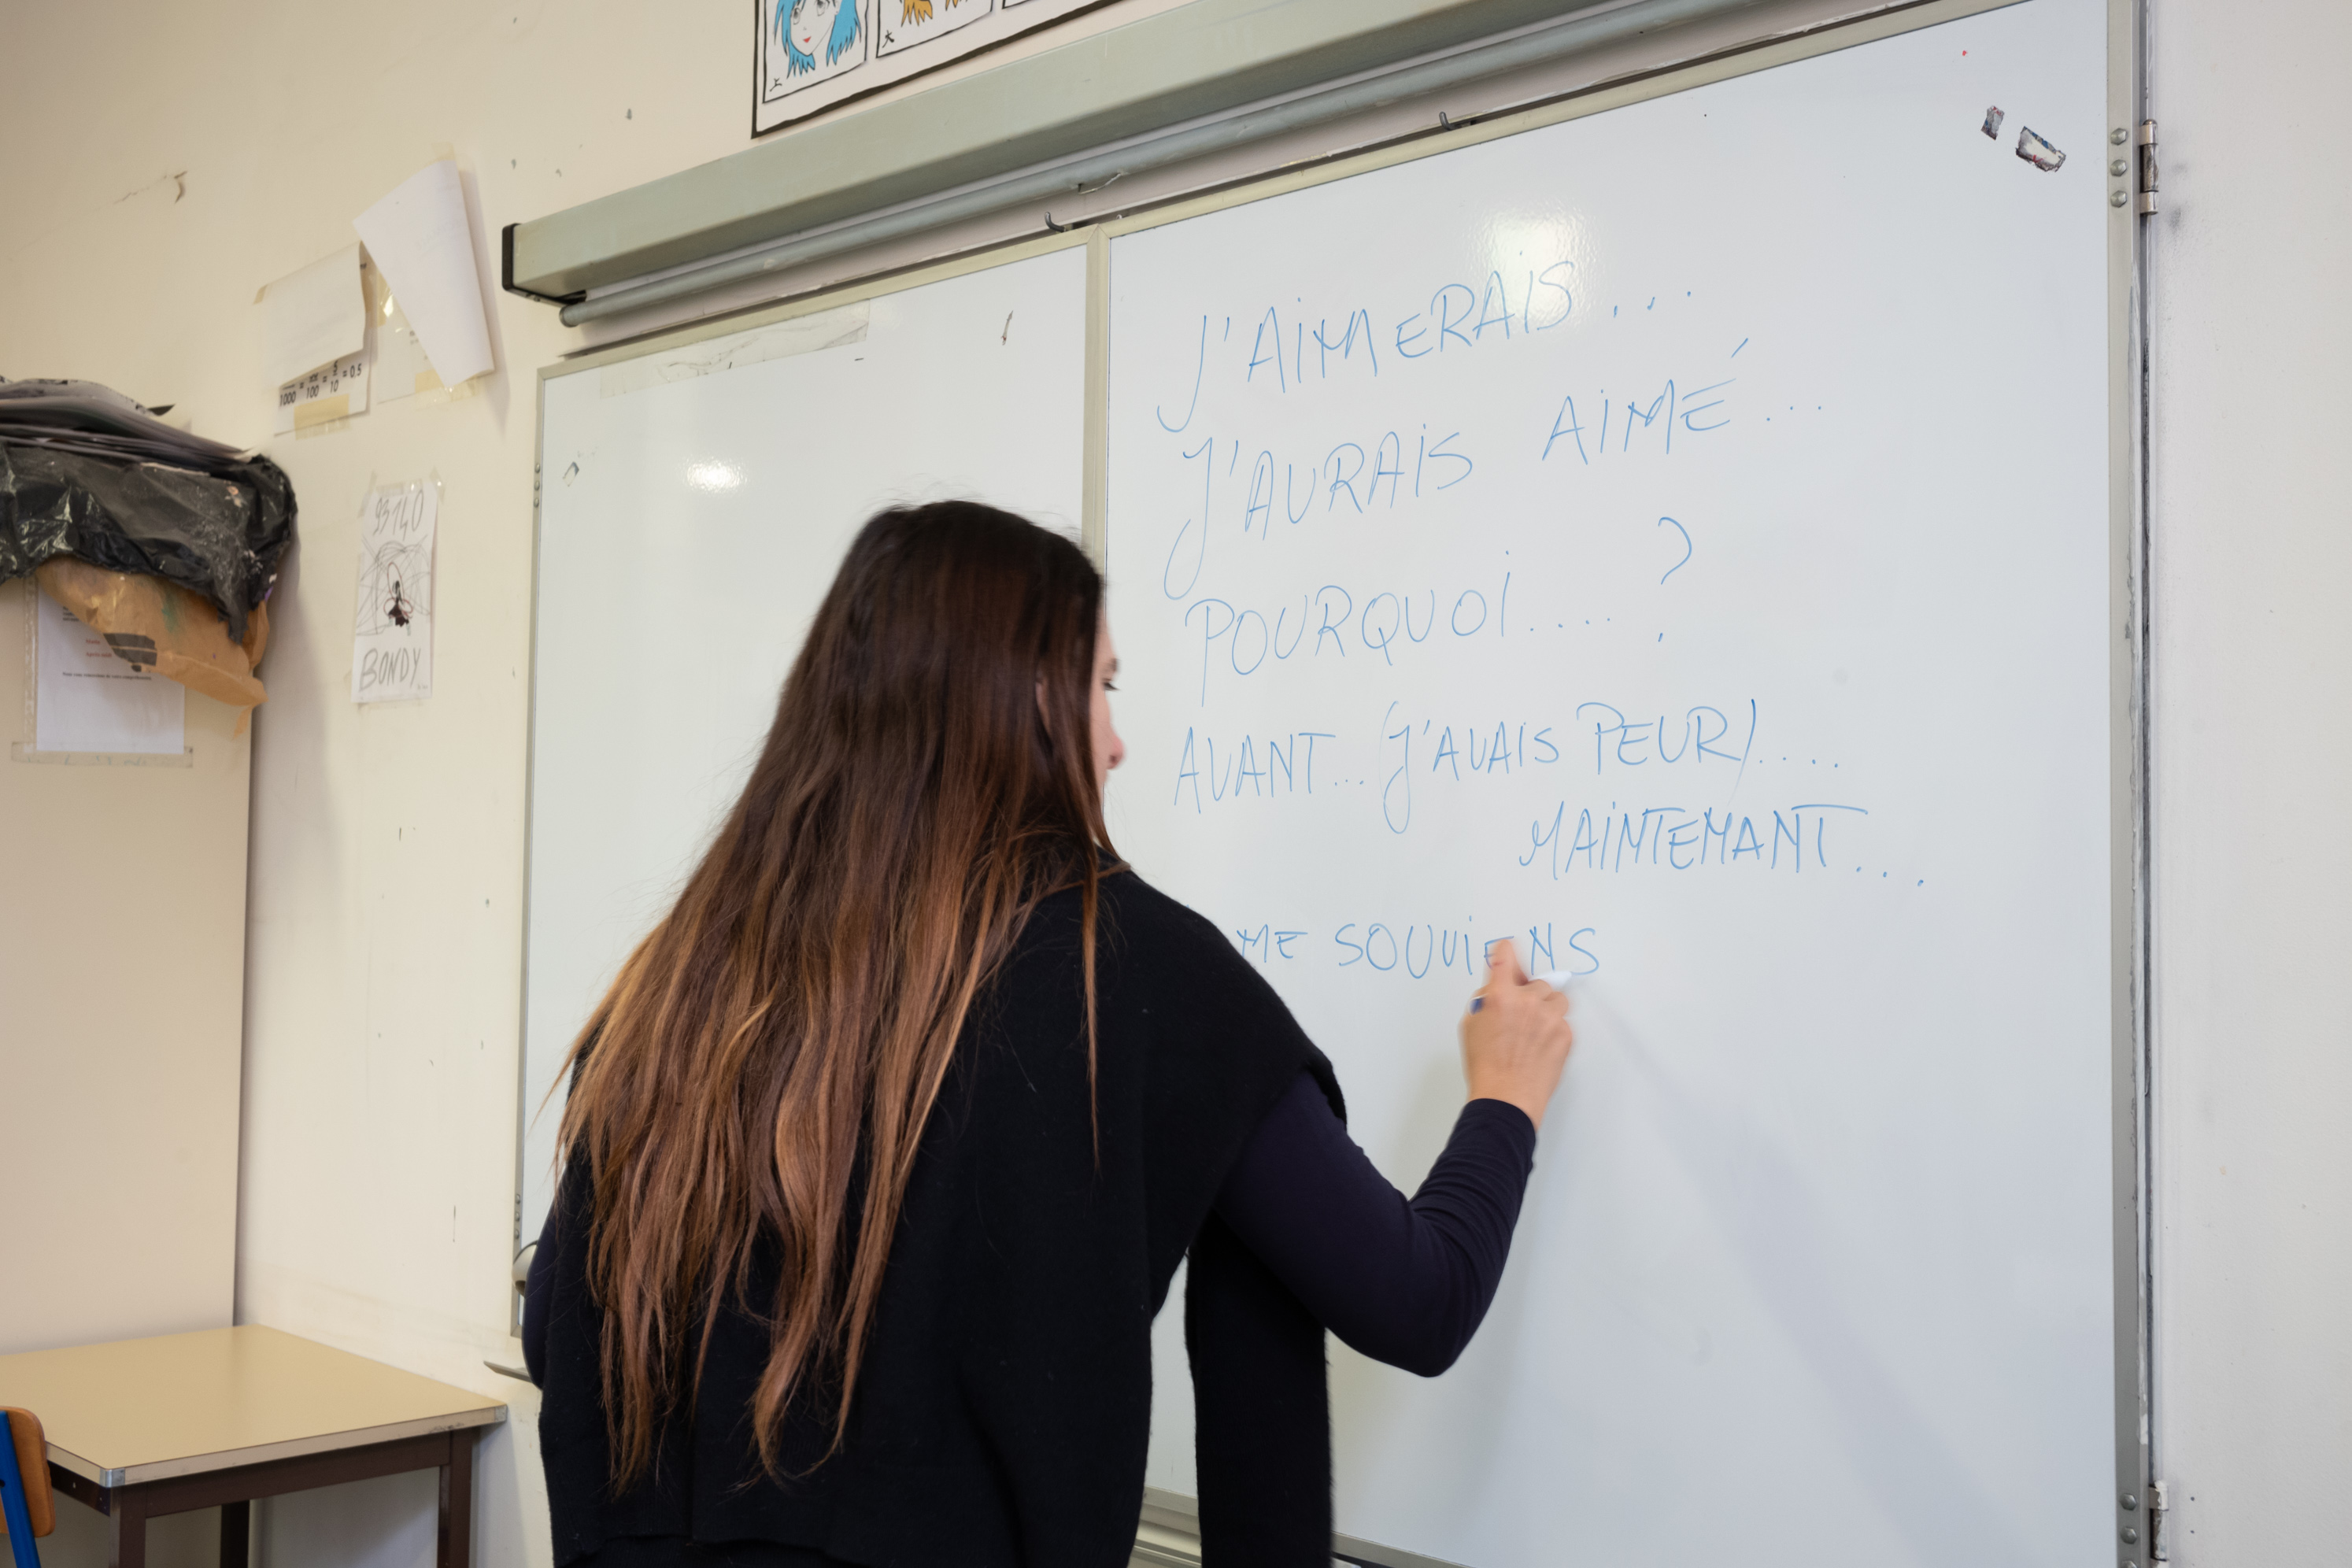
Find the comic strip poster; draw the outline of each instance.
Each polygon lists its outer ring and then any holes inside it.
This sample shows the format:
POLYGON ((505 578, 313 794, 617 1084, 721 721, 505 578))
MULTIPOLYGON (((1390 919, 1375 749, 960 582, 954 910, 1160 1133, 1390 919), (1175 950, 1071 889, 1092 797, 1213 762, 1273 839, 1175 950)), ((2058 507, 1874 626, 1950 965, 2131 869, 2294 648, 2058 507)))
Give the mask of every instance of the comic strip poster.
POLYGON ((877 54, 889 55, 921 45, 982 20, 992 9, 991 0, 875 0, 877 9, 877 54))
POLYGON ((840 103, 964 58, 1081 11, 1096 9, 1117 0, 753 0, 755 79, 752 134, 756 137, 840 103))

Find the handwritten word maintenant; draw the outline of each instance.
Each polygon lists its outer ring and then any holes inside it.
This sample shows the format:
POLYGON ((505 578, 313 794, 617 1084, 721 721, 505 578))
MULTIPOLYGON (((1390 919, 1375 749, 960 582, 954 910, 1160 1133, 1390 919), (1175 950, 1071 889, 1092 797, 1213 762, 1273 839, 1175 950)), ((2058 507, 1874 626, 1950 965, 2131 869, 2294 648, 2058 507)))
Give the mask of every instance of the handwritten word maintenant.
POLYGON ((1755 816, 1726 807, 1719 821, 1714 806, 1694 810, 1680 805, 1620 806, 1613 802, 1596 817, 1591 807, 1582 807, 1570 830, 1563 800, 1548 824, 1538 817, 1529 825, 1529 848, 1517 861, 1523 868, 1543 863, 1554 880, 1569 871, 1620 872, 1649 867, 1685 872, 1708 865, 1736 868, 1744 863, 1766 871, 1782 868, 1785 844, 1787 870, 1802 873, 1809 847, 1817 869, 1829 868, 1825 837, 1833 819, 1843 823, 1870 813, 1857 805, 1816 802, 1769 810, 1768 829, 1759 827, 1755 816))

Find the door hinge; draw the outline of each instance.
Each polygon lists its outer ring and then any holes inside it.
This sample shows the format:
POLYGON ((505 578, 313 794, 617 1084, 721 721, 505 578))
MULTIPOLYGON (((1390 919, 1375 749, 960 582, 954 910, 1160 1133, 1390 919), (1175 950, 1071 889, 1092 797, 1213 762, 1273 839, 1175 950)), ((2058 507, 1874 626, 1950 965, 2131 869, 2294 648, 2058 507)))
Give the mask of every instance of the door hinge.
POLYGON ((2158 174, 2157 159, 2157 121, 2150 119, 2141 122, 2137 131, 2138 174, 2136 211, 2141 216, 2154 215, 2158 210, 2158 174))
MULTIPOLYGON (((2167 1562, 2169 1556, 2168 1489, 2166 1481, 2157 1480, 2151 1483, 2149 1517, 2150 1541, 2149 1559, 2153 1562, 2167 1562)), ((2146 129, 2152 131, 2152 121, 2146 129)))

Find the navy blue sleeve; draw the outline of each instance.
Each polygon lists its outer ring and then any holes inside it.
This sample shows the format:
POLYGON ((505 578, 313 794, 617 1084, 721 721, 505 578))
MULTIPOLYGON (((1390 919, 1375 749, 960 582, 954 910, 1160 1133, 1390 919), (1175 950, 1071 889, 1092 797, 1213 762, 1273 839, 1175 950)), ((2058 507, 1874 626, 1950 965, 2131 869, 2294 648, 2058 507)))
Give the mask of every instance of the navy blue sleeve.
POLYGON ((1532 1163, 1537 1131, 1524 1111, 1501 1100, 1474 1100, 1464 1107, 1446 1147, 1411 1201, 1380 1173, 1350 1137, 1313 1079, 1303 1074, 1260 1123, 1220 1193, 1215 1211, 1306 1307, 1342 1341, 1367 1356, 1428 1377, 1451 1366, 1481 1322, 1497 1288, 1532 1163))

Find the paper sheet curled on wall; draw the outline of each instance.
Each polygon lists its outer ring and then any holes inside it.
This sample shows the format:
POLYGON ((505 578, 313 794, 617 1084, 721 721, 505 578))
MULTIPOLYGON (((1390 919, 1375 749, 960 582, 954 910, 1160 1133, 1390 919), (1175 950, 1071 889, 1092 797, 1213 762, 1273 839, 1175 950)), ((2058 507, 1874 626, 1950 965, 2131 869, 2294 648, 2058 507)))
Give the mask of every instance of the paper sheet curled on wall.
POLYGON ((267 700, 263 684, 255 673, 268 641, 268 606, 257 606, 247 615, 242 641, 231 639, 222 614, 205 598, 161 578, 107 570, 69 557, 52 557, 33 574, 41 589, 91 629, 104 637, 119 657, 241 710, 235 731, 244 733, 253 708, 267 700))
POLYGON ((2015 155, 2045 172, 2057 170, 2065 160, 2065 154, 2029 128, 2021 128, 2015 155))
POLYGON ((454 162, 445 159, 427 165, 353 220, 353 226, 394 293, 442 384, 452 387, 494 366, 460 175, 454 162))

